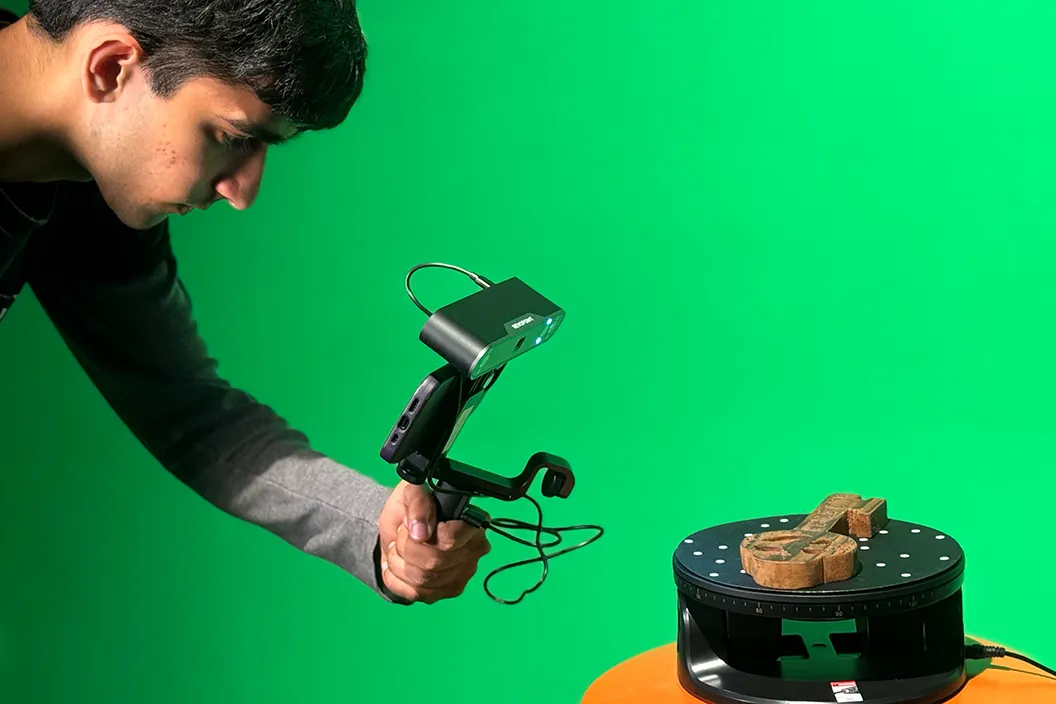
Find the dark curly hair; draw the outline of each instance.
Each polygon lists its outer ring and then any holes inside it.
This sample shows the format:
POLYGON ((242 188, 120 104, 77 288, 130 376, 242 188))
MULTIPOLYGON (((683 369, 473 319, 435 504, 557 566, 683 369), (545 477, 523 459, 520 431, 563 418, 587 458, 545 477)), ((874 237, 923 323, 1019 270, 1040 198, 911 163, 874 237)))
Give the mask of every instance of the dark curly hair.
POLYGON ((29 14, 42 31, 59 42, 79 24, 90 21, 111 21, 126 27, 142 47, 152 89, 161 96, 171 96, 187 79, 206 77, 251 89, 277 115, 282 116, 302 130, 325 130, 343 123, 363 88, 367 51, 354 0, 30 0, 29 14))

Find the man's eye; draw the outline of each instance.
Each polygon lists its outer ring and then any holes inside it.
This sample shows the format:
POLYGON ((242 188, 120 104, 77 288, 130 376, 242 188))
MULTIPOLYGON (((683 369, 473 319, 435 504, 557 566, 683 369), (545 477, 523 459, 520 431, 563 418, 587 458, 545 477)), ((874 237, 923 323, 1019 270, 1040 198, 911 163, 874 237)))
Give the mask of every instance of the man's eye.
POLYGON ((255 146, 254 140, 249 137, 237 136, 224 133, 221 139, 224 146, 240 152, 247 152, 252 151, 255 146))

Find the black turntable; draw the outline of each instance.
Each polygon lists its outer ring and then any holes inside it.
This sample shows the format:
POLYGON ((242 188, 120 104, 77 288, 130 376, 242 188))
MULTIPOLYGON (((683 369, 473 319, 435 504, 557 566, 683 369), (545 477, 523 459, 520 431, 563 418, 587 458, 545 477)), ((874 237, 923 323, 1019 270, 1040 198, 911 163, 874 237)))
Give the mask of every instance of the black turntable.
POLYGON ((809 516, 798 514, 739 521, 702 530, 686 537, 673 554, 679 613, 677 646, 679 679, 685 691, 710 704, 816 704, 836 702, 868 702, 872 704, 934 704, 955 695, 966 681, 965 648, 961 587, 965 565, 964 554, 956 541, 940 530, 905 521, 887 520, 876 534, 858 539, 850 578, 799 589, 778 589, 762 586, 743 568, 739 547, 745 539, 760 532, 794 528, 809 516))

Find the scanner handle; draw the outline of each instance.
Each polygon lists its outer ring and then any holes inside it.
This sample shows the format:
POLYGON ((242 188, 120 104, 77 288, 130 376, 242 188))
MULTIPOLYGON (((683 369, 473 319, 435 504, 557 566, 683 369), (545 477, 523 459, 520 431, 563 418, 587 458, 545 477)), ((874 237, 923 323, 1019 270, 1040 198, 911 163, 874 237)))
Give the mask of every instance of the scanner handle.
POLYGON ((459 491, 454 487, 446 482, 441 481, 436 483, 436 488, 433 492, 433 499, 436 505, 438 522, 448 521, 460 519, 469 505, 470 496, 459 493, 447 493, 459 491))

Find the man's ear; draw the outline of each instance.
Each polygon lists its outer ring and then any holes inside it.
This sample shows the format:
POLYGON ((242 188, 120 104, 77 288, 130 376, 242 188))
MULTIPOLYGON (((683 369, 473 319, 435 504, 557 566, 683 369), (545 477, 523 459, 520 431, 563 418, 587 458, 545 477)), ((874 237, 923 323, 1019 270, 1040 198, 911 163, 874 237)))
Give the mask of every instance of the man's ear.
POLYGON ((142 50, 138 42, 127 33, 113 33, 97 37, 89 48, 82 71, 82 86, 87 97, 94 102, 112 102, 124 90, 135 71, 141 66, 142 50))

